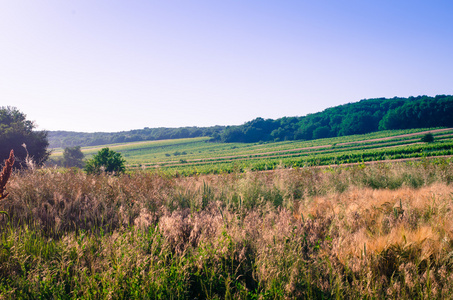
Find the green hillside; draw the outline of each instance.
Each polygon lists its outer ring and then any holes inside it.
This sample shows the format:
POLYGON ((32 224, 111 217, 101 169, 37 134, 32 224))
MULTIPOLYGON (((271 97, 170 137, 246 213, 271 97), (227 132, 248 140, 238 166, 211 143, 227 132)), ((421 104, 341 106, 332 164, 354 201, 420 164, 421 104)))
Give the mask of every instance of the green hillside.
MULTIPOLYGON (((113 150, 121 153, 126 160, 129 170, 140 168, 147 169, 157 169, 174 174, 214 173, 251 170, 269 170, 281 167, 297 167, 351 163, 384 160, 449 155, 453 155, 453 129, 449 128, 439 129, 417 129, 384 131, 366 134, 306 141, 289 141, 262 143, 212 143, 208 137, 157 141, 151 141, 114 144, 82 148, 83 153, 89 158, 103 147, 108 147, 113 150), (432 143, 421 143, 421 137, 428 132, 432 132, 436 140, 432 143)), ((62 156, 62 149, 57 149, 53 153, 51 158, 55 160, 62 156)))
POLYGON ((320 112, 301 117, 286 117, 275 120, 258 118, 239 126, 227 127, 216 139, 223 142, 247 142, 293 140, 308 140, 331 137, 354 135, 386 130, 437 127, 453 127, 453 96, 440 95, 435 97, 422 96, 405 98, 396 98, 389 99, 383 98, 362 100, 358 102, 333 107, 320 112))

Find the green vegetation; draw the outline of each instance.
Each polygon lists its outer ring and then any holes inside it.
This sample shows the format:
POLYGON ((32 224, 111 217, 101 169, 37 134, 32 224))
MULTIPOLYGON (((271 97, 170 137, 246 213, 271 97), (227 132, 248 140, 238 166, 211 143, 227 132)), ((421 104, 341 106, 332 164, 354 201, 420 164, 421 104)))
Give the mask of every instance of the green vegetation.
POLYGON ((310 140, 323 138, 361 134, 385 130, 437 127, 453 127, 453 96, 439 95, 435 97, 421 96, 416 97, 387 99, 383 98, 363 100, 356 103, 351 103, 330 108, 320 112, 301 117, 284 117, 277 120, 258 118, 239 126, 229 126, 169 128, 147 128, 125 132, 111 133, 83 133, 59 131, 49 133, 50 148, 61 148, 71 146, 90 146, 130 142, 203 137, 213 137, 212 141, 217 141, 231 143, 250 143, 274 141, 301 140, 310 140))
POLYGON ((436 127, 440 126, 453 127, 453 96, 440 95, 435 97, 421 96, 416 97, 387 99, 383 98, 363 100, 359 102, 329 108, 321 112, 301 117, 283 118, 275 120, 258 118, 239 126, 229 126, 219 135, 218 140, 225 142, 247 142, 293 140, 308 140, 331 137, 361 134, 383 130, 436 127))
POLYGON ((47 132, 43 131, 34 131, 35 126, 33 122, 26 119, 26 115, 13 107, 0 107, 0 162, 8 158, 11 150, 13 148, 17 160, 14 168, 27 167, 27 163, 32 161, 39 166, 43 164, 48 158, 50 153, 47 149, 48 143, 47 132))
POLYGON ((85 171, 89 174, 98 174, 102 173, 115 174, 124 173, 125 169, 125 161, 122 157, 121 154, 107 148, 102 148, 99 152, 86 162, 85 171))
POLYGON ((81 146, 76 146, 74 147, 68 147, 64 149, 63 154, 63 158, 62 162, 63 166, 69 168, 71 167, 82 168, 84 164, 83 161, 84 155, 81 150, 81 146))
POLYGON ((434 135, 432 133, 428 133, 426 134, 422 137, 421 141, 426 143, 430 143, 434 142, 434 135))
POLYGON ((91 175, 75 170, 40 169, 13 173, 7 186, 9 196, 0 202, 0 209, 8 214, 0 216, 0 294, 2 299, 302 299, 447 299, 453 298, 453 238, 452 229, 453 159, 435 158, 420 161, 332 168, 311 168, 184 177, 170 177, 159 172, 139 171, 131 174, 112 177, 105 174, 91 175))
MULTIPOLYGON (((170 174, 188 175, 214 173, 226 173, 249 170, 270 170, 284 167, 289 168, 326 165, 336 165, 346 163, 357 163, 393 159, 404 159, 448 155, 452 155, 453 129, 432 129, 420 129, 384 131, 361 135, 331 138, 308 141, 288 141, 268 143, 210 143, 208 138, 200 138, 108 145, 108 147, 122 154, 130 171, 137 168, 144 169, 157 169, 170 174), (429 131, 437 138, 435 142, 427 144, 420 143, 421 137, 429 131)), ((100 148, 83 148, 82 151, 89 157, 96 153, 100 148)), ((51 156, 57 160, 63 153, 57 149, 51 156)))

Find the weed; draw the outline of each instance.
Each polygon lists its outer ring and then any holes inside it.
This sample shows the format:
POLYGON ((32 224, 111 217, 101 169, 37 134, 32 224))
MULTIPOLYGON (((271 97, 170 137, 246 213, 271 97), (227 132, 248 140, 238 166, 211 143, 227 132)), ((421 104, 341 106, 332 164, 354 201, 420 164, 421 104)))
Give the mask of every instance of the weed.
POLYGON ((440 298, 451 298, 453 287, 453 214, 451 177, 453 173, 449 162, 441 160, 379 165, 364 165, 326 169, 313 168, 281 169, 271 172, 254 172, 208 175, 169 177, 163 173, 140 171, 122 176, 89 175, 77 170, 65 171, 42 169, 13 173, 8 183, 8 200, 0 203, 10 217, 0 219, 0 292, 3 298, 28 298, 103 299, 107 298, 162 299, 263 299, 440 298))

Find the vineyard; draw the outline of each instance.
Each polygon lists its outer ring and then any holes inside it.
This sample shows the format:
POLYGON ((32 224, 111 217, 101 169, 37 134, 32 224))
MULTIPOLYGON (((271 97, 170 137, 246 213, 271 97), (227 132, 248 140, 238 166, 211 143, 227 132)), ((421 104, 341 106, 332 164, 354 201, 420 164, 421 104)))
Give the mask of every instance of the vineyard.
MULTIPOLYGON (((145 142, 105 145, 113 150, 121 153, 127 162, 129 170, 140 169, 157 169, 172 174, 179 174, 183 175, 228 173, 247 170, 260 171, 282 168, 334 165, 398 159, 411 159, 425 157, 453 155, 453 129, 421 129, 386 131, 367 134, 306 141, 290 141, 266 143, 214 143, 207 137, 145 142), (435 141, 431 143, 422 143, 420 138, 428 132, 433 134, 435 141)), ((87 157, 91 156, 104 146, 84 147, 82 150, 87 157)), ((62 155, 62 149, 56 149, 52 157, 58 157, 62 155)))

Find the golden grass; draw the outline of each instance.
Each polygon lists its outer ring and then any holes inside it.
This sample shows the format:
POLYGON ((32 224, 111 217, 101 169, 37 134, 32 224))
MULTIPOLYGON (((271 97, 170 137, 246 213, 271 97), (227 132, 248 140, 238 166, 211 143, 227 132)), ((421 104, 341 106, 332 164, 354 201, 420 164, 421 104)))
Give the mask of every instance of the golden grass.
POLYGON ((9 220, 1 219, 0 278, 12 278, 8 282, 0 280, 0 291, 8 290, 20 298, 19 291, 27 290, 46 299, 48 289, 64 298, 69 291, 76 298, 131 297, 144 298, 167 298, 174 294, 178 299, 251 298, 275 299, 368 298, 453 298, 453 191, 451 162, 440 163, 411 163, 331 169, 278 170, 274 172, 199 176, 171 178, 161 174, 140 172, 116 177, 87 175, 82 172, 41 170, 13 174, 8 186, 9 198, 2 202, 2 209, 8 212, 9 220))

